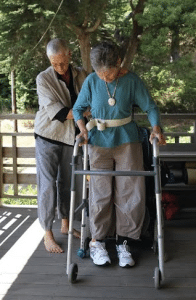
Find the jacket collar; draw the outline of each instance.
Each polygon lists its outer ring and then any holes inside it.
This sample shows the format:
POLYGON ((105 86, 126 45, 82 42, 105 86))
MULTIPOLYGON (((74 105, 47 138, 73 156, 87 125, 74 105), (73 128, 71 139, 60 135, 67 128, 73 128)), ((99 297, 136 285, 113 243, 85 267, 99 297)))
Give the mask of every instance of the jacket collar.
MULTIPOLYGON (((76 69, 76 68, 73 67, 73 65, 69 64, 69 67, 71 71, 73 79, 78 75, 78 73, 76 69)), ((53 67, 52 67, 54 71, 55 72, 58 79, 61 79, 62 78, 61 75, 56 72, 53 67)))

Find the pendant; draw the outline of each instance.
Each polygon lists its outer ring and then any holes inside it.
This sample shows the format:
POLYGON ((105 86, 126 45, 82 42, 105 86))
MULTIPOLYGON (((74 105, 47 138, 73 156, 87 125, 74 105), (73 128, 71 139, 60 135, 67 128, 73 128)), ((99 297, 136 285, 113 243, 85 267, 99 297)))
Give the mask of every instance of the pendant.
POLYGON ((110 106, 114 106, 116 104, 116 100, 114 98, 110 98, 108 99, 108 103, 110 106))

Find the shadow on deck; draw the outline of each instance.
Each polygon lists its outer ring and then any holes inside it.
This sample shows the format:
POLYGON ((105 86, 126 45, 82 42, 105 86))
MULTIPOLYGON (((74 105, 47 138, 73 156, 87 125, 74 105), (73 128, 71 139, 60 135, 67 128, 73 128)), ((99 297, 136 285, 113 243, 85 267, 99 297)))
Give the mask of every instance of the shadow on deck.
MULTIPOLYGON (((166 278, 163 287, 159 290, 155 290, 153 277, 154 269, 158 264, 157 257, 153 252, 148 242, 142 242, 137 244, 135 254, 137 263, 132 269, 123 269, 118 266, 118 262, 116 258, 115 246, 113 242, 110 243, 109 248, 112 260, 112 265, 108 267, 95 267, 89 258, 80 259, 76 254, 79 247, 79 240, 74 238, 73 251, 73 262, 77 263, 79 268, 78 281, 73 285, 69 284, 66 272, 66 264, 67 236, 63 236, 60 232, 60 223, 57 219, 54 224, 54 235, 65 251, 63 254, 50 254, 45 251, 43 243, 43 232, 38 223, 36 208, 22 208, 0 207, 0 256, 1 260, 0 265, 0 299, 8 300, 12 299, 17 300, 56 300, 67 299, 71 300, 130 299, 143 299, 147 300, 172 299, 184 300, 191 299, 196 299, 196 223, 195 213, 182 214, 175 220, 166 222, 165 230, 166 250, 168 254, 168 260, 165 264, 165 274, 166 278)), ((75 226, 78 230, 81 224, 76 221, 75 226)))

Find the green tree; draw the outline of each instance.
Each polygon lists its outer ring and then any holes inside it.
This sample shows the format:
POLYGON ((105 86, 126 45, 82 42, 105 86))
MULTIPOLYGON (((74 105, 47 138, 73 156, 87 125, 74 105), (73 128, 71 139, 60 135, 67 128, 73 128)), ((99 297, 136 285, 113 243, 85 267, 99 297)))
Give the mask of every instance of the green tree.
POLYGON ((48 17, 49 13, 43 9, 40 5, 36 4, 29 0, 25 1, 20 0, 16 1, 8 0, 2 0, 0 3, 0 9, 1 13, 0 18, 0 61, 1 61, 0 72, 9 75, 12 70, 16 71, 16 77, 17 99, 22 102, 30 100, 30 106, 35 106, 34 99, 35 95, 27 100, 25 97, 28 89, 28 94, 31 94, 31 91, 35 84, 35 78, 39 69, 46 65, 46 58, 43 49, 43 43, 37 50, 39 51, 32 51, 33 47, 38 40, 37 35, 40 32, 45 28, 44 24, 48 17))
POLYGON ((16 83, 18 104, 27 103, 32 107, 36 106, 37 100, 35 96, 35 81, 36 75, 48 65, 48 61, 45 52, 45 46, 50 39, 56 37, 66 38, 69 42, 73 51, 73 59, 80 61, 87 72, 92 72, 89 55, 91 44, 90 37, 98 27, 104 18, 105 14, 105 8, 108 1, 102 0, 98 1, 86 0, 58 1, 16 0, 2 0, 0 4, 0 49, 0 59, 1 63, 0 72, 6 74, 10 73, 13 68, 16 72, 16 83))
POLYGON ((1 17, 0 29, 1 31, 0 42, 1 50, 1 61, 4 60, 7 67, 20 65, 30 59, 36 53, 41 52, 49 40, 54 37, 65 37, 70 40, 70 43, 74 43, 78 41, 80 48, 83 66, 87 71, 91 71, 89 64, 90 34, 94 32, 100 24, 105 14, 104 9, 108 1, 103 0, 97 1, 87 0, 55 1, 20 0, 16 1, 12 0, 2 0, 0 5, 1 17))
POLYGON ((195 86, 196 70, 194 56, 195 58, 196 34, 196 4, 194 0, 183 1, 181 0, 157 0, 139 1, 129 0, 131 10, 121 23, 118 24, 118 33, 117 38, 120 44, 126 45, 127 51, 124 61, 125 66, 139 73, 147 83, 155 99, 159 104, 159 106, 163 112, 191 112, 196 111, 196 91, 195 86))
POLYGON ((180 105, 184 106, 185 94, 192 95, 192 100, 195 94, 193 78, 195 74, 194 68, 191 64, 191 55, 195 51, 196 39, 196 4, 194 0, 172 0, 101 0, 97 1, 89 0, 14 0, 1 0, 0 5, 0 73, 7 76, 14 68, 16 75, 17 99, 19 107, 37 107, 37 101, 35 89, 35 79, 38 73, 49 65, 45 52, 45 46, 50 39, 55 37, 66 38, 69 42, 73 55, 73 61, 82 65, 87 71, 91 72, 89 53, 92 45, 101 40, 108 39, 117 41, 121 48, 121 54, 124 66, 137 71, 152 87, 154 91, 161 90, 163 95, 168 89, 172 82, 183 82, 184 87, 175 99, 175 103, 182 101, 180 105), (164 83, 158 78, 171 76, 175 80, 164 83), (180 72, 180 68, 187 69, 189 73, 185 79, 185 74, 180 72), (154 77, 151 81, 151 73, 154 77))
POLYGON ((138 22, 143 28, 141 47, 142 52, 152 60, 156 61, 160 61, 160 56, 168 61, 176 61, 187 52, 194 51, 196 43, 196 2, 193 0, 182 1, 184 0, 149 0, 145 3, 145 7, 143 15, 138 17, 138 22))

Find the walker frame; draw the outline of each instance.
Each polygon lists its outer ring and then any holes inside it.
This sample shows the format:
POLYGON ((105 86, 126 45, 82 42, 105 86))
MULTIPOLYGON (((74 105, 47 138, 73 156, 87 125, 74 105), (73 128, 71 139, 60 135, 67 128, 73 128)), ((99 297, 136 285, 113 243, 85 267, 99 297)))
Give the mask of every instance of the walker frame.
POLYGON ((156 211, 156 215, 157 217, 156 222, 157 226, 156 230, 157 236, 158 255, 158 267, 155 268, 154 273, 154 282, 155 288, 159 289, 165 277, 164 274, 164 235, 163 226, 162 207, 161 203, 162 199, 161 182, 161 171, 159 153, 158 139, 154 137, 153 142, 153 171, 116 171, 104 170, 92 171, 88 170, 88 145, 84 145, 84 153, 83 170, 78 170, 77 165, 79 145, 82 141, 82 139, 77 139, 74 147, 72 159, 71 196, 70 203, 69 226, 68 239, 67 262, 66 272, 68 276, 68 282, 73 283, 77 282, 78 268, 77 264, 72 263, 72 249, 73 231, 73 227, 74 215, 77 210, 82 210, 81 230, 81 235, 80 248, 78 254, 82 259, 85 255, 87 246, 86 244, 87 238, 88 224, 87 220, 88 216, 87 182, 87 175, 94 176, 98 175, 102 176, 106 175, 111 176, 153 176, 155 185, 156 211), (83 175, 83 181, 82 202, 75 212, 76 175, 83 175))

